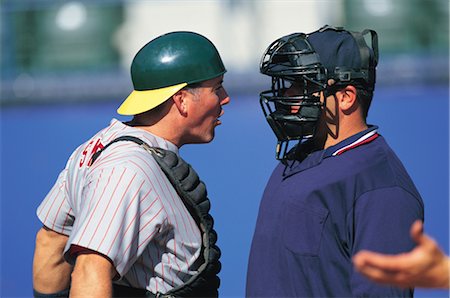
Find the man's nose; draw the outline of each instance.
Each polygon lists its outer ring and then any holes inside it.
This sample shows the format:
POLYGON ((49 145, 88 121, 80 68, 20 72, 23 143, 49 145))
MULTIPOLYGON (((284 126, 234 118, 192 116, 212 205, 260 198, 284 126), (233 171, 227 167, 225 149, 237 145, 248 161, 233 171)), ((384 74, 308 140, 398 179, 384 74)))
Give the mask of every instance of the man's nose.
POLYGON ((223 89, 223 94, 221 94, 221 98, 220 105, 225 105, 229 103, 230 103, 230 98, 226 90, 225 89, 224 87, 223 89))

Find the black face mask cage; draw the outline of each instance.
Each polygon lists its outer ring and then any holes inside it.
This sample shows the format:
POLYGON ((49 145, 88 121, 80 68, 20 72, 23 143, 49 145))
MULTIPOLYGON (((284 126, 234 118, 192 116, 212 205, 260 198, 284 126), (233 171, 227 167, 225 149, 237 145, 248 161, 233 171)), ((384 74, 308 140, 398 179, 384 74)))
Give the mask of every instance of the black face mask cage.
POLYGON ((277 137, 276 159, 285 161, 290 141, 298 141, 310 138, 314 135, 323 105, 320 101, 320 91, 325 90, 327 86, 327 70, 321 64, 317 55, 303 33, 295 33, 279 39, 271 44, 263 55, 260 66, 261 73, 271 76, 272 80, 271 89, 260 93, 260 104, 267 121, 277 137), (294 96, 286 96, 286 90, 294 83, 299 88, 294 96), (299 110, 295 113, 291 110, 297 106, 299 110))
POLYGON ((302 88, 298 95, 290 96, 286 95, 286 92, 289 88, 288 84, 293 84, 292 82, 282 78, 273 78, 272 79, 272 89, 264 91, 260 93, 260 101, 263 112, 265 116, 275 112, 291 114, 291 108, 295 107, 299 107, 299 111, 302 107, 315 106, 321 106, 320 101, 320 92, 326 89, 321 85, 316 85, 314 88, 305 83, 301 84, 302 88))
POLYGON ((290 142, 302 140, 310 138, 314 135, 317 124, 320 118, 323 104, 320 101, 320 92, 324 90, 325 86, 306 77, 303 77, 293 82, 284 78, 272 77, 272 89, 261 92, 260 97, 260 104, 267 121, 277 137, 276 159, 283 160, 286 158, 286 154, 290 146, 290 142), (299 87, 298 94, 291 96, 285 95, 286 90, 294 83, 299 87), (299 110, 296 112, 292 111, 294 108, 299 110))

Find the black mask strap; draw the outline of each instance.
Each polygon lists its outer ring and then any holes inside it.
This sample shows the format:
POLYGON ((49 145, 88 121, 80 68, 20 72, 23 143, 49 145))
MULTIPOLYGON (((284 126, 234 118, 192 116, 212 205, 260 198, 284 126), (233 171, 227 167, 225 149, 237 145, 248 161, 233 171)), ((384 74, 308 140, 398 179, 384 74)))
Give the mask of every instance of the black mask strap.
POLYGON ((352 35, 356 42, 358 46, 360 53, 362 67, 361 71, 367 79, 368 86, 373 87, 375 83, 376 78, 375 77, 375 70, 374 70, 378 63, 379 54, 378 45, 378 37, 376 31, 368 29, 366 29, 361 32, 355 32, 349 31, 352 35), (370 32, 371 38, 371 47, 373 55, 371 60, 371 53, 369 48, 364 38, 364 36, 370 32))

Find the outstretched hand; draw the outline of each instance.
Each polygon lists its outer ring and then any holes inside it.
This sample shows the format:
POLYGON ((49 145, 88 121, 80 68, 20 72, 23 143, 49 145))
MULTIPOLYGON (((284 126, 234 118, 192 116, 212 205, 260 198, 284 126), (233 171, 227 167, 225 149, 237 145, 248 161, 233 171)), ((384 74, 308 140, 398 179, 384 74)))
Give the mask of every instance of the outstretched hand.
POLYGON ((353 257, 354 265, 357 271, 376 282, 390 284, 405 288, 410 287, 441 288, 449 288, 449 269, 450 263, 449 259, 442 251, 433 239, 423 233, 423 226, 422 221, 418 220, 413 223, 410 231, 412 239, 418 244, 411 252, 394 255, 388 255, 367 251, 361 251, 353 257))

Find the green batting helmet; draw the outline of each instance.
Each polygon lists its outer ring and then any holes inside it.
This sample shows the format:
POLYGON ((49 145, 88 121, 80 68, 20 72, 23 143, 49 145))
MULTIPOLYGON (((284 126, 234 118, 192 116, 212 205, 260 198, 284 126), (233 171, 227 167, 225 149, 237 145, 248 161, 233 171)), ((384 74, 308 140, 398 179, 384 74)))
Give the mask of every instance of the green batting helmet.
POLYGON ((168 99, 178 91, 189 84, 196 83, 211 79, 224 74, 226 70, 219 54, 212 42, 202 35, 192 32, 173 32, 162 35, 151 41, 141 48, 134 58, 131 67, 131 74, 134 90, 126 99, 118 109, 118 113, 124 115, 134 115, 148 111, 159 105, 168 99))

